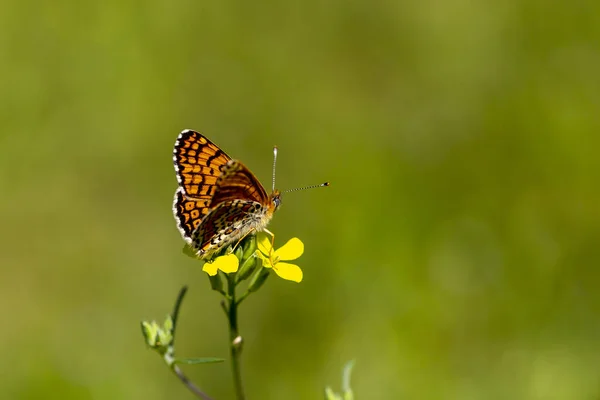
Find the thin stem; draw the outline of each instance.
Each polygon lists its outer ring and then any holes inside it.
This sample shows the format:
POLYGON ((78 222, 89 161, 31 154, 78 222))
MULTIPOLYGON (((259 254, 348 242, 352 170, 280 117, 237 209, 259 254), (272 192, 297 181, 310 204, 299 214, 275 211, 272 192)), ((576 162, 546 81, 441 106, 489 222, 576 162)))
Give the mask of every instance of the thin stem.
POLYGON ((235 287, 234 277, 227 276, 229 298, 228 315, 230 334, 230 346, 232 370, 236 396, 236 400, 244 400, 245 398, 242 382, 241 375, 240 357, 242 345, 239 338, 237 315, 237 310, 239 303, 236 302, 235 287))
POLYGON ((241 295, 237 300, 237 306, 239 306, 243 301, 251 292, 249 291, 247 291, 241 295))
POLYGON ((173 371, 189 390, 199 398, 206 400, 214 400, 206 394, 192 382, 188 379, 178 366, 174 365, 172 369, 173 371))
MULTIPOLYGON (((172 340, 169 346, 169 351, 167 355, 174 362, 174 349, 175 331, 177 326, 179 311, 188 288, 184 285, 180 291, 174 306, 173 312, 171 315, 173 325, 171 334, 172 336, 172 340)), ((214 400, 205 393, 191 381, 187 377, 178 366, 172 363, 169 363, 172 370, 190 391, 199 398, 205 400, 214 400)))

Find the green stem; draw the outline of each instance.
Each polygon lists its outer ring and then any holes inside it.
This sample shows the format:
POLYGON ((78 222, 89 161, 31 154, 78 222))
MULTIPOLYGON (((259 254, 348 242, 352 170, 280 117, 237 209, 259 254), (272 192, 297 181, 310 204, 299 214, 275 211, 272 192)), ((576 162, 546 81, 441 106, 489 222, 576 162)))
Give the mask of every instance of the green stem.
POLYGON ((242 382, 241 375, 240 357, 242 346, 241 338, 238 331, 237 310, 239 304, 236 300, 235 287, 236 286, 233 278, 228 275, 227 277, 228 287, 228 294, 229 300, 228 315, 230 335, 230 346, 232 370, 236 396, 236 400, 244 400, 245 398, 242 382))
MULTIPOLYGON (((181 306, 186 293, 188 289, 187 286, 183 286, 179 293, 179 294, 175 303, 173 311, 171 315, 173 325, 171 333, 172 337, 172 340, 169 346, 170 357, 174 360, 174 349, 175 331, 177 327, 179 312, 181 306)), ((172 370, 187 388, 200 399, 207 400, 214 400, 205 393, 191 381, 186 376, 177 365, 170 364, 172 370)))
POLYGON ((195 395, 199 398, 205 400, 214 400, 206 394, 185 376, 181 370, 178 366, 174 365, 172 369, 173 371, 189 390, 195 395))
POLYGON ((241 295, 237 300, 237 306, 239 306, 243 301, 250 293, 250 291, 247 291, 241 295))

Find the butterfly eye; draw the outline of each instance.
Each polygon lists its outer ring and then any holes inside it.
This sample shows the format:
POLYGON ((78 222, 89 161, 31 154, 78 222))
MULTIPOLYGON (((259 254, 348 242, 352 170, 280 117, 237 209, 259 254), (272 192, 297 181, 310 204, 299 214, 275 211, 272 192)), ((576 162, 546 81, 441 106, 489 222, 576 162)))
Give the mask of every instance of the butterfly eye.
POLYGON ((273 199, 273 203, 274 203, 276 208, 280 207, 281 201, 280 197, 274 197, 273 199))

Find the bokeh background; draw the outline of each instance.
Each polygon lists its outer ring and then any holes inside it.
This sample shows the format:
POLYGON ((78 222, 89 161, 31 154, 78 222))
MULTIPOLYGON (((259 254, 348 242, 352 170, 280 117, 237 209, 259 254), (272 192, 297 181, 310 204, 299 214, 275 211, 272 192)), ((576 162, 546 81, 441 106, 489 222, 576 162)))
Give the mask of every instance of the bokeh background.
MULTIPOLYGON (((155 354, 144 347, 139 320, 165 318, 182 284, 190 284, 178 331, 178 355, 227 357, 227 327, 218 300, 196 262, 186 256, 170 210, 176 182, 170 155, 175 138, 183 128, 197 129, 251 168, 269 186, 273 144, 279 145, 278 186, 283 189, 330 180, 332 187, 290 194, 270 226, 281 242, 298 235, 306 244, 301 285, 273 278, 241 307, 241 332, 247 341, 242 360, 248 399, 321 399, 324 385, 338 386, 344 362, 356 359, 353 386, 358 399, 600 399, 600 206, 600 115, 600 7, 597 2, 417 0, 399 1, 174 1, 30 2, 5 2, 0 17, 0 189, 1 193, 0 364, 2 399, 187 399, 192 397, 155 354)), ((185 367, 187 374, 217 400, 234 398, 228 364, 185 367)))

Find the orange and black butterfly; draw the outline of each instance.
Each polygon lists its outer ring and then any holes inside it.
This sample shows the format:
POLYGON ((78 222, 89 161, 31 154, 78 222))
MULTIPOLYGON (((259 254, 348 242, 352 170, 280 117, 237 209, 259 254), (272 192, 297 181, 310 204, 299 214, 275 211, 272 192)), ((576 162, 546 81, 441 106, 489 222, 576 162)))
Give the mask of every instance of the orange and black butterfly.
POLYGON ((200 258, 207 258, 217 251, 241 239, 252 232, 264 230, 280 204, 280 192, 274 189, 270 196, 255 176, 241 162, 231 159, 227 154, 201 134, 191 130, 183 130, 175 142, 173 159, 179 186, 175 194, 173 209, 178 228, 185 241, 194 249, 200 258))

